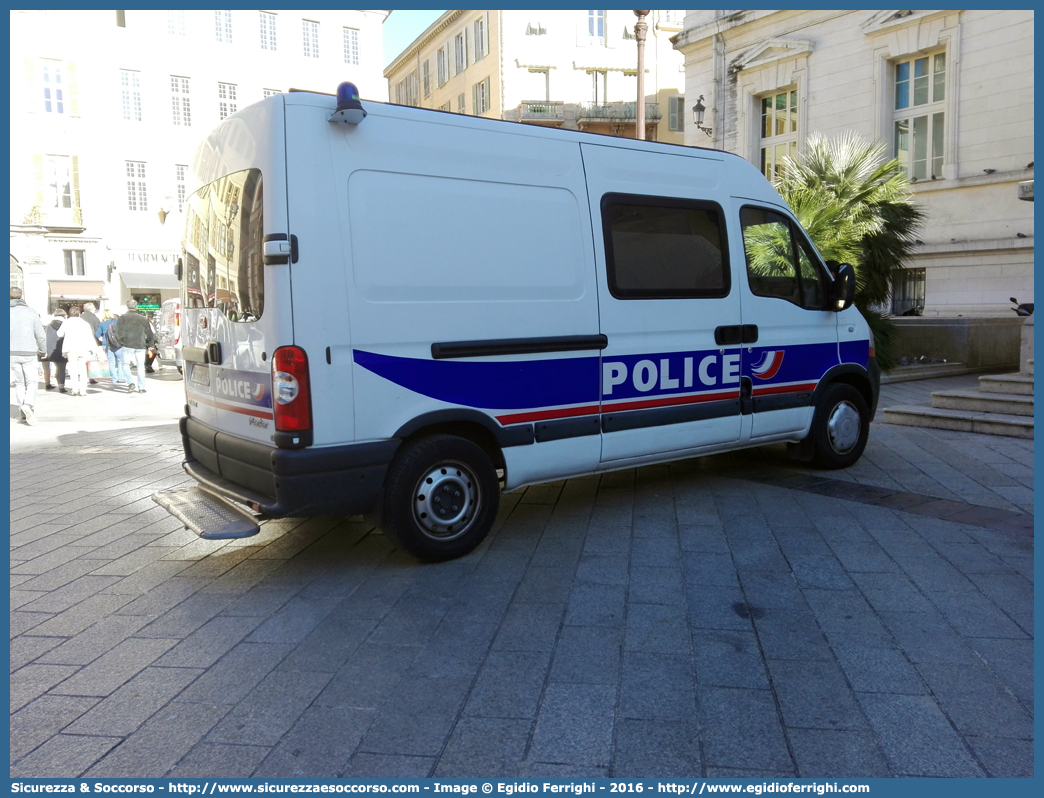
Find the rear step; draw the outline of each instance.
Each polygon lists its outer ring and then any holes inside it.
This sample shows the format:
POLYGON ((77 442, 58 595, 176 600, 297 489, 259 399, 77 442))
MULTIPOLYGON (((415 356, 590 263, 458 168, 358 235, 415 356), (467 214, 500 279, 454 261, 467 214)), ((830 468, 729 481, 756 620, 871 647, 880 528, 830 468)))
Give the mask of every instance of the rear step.
POLYGON ((254 516, 231 502, 198 486, 155 492, 151 498, 202 538, 211 540, 251 537, 260 531, 260 525, 254 516))

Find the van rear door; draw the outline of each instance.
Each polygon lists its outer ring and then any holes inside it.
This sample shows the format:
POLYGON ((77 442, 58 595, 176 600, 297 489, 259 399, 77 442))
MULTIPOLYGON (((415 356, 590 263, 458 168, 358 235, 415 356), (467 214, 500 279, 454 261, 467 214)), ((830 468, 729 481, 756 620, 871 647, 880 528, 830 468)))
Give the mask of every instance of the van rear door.
POLYGON ((711 152, 707 158, 644 152, 618 147, 582 144, 582 151, 588 182, 591 213, 594 220, 601 332, 609 339, 601 359, 602 462, 609 462, 730 443, 740 438, 740 309, 738 289, 732 284, 725 220, 729 196, 722 191, 723 162, 711 152))
POLYGON ((264 239, 288 236, 283 98, 276 95, 227 118, 201 146, 196 159, 197 178, 203 185, 187 201, 182 308, 182 335, 186 393, 192 417, 224 433, 260 442, 275 443, 271 367, 273 352, 281 345, 292 343, 292 317, 289 304, 290 280, 287 264, 264 264, 264 239))

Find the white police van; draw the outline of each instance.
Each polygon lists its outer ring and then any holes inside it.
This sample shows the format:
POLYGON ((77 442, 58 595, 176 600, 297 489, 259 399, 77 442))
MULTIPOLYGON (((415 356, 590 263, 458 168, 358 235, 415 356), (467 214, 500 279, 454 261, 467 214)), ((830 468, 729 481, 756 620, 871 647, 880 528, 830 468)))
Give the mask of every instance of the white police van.
POLYGON ((776 191, 750 163, 728 153, 536 127, 435 111, 359 101, 352 84, 342 84, 337 96, 300 92, 276 95, 231 115, 201 144, 192 167, 200 188, 189 198, 181 269, 186 412, 181 424, 187 469, 203 491, 156 498, 206 538, 252 534, 258 525, 216 501, 220 495, 264 516, 381 512, 383 527, 402 547, 424 560, 465 555, 486 536, 498 509, 500 489, 777 442, 792 442, 794 454, 828 468, 849 466, 863 454, 880 379, 868 325, 853 306, 854 276, 850 266, 825 265, 776 191))

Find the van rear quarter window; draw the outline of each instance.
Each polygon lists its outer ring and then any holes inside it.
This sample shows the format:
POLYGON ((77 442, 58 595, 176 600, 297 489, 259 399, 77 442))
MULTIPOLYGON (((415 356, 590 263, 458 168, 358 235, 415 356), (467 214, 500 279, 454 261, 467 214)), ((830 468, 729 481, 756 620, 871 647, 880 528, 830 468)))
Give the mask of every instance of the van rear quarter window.
POLYGON ((608 282, 612 296, 622 299, 656 299, 724 297, 729 293, 730 282, 722 212, 715 204, 706 202, 623 195, 606 195, 601 202, 608 282))
POLYGON ((264 309, 264 280, 262 254, 262 238, 264 234, 262 176, 259 169, 248 169, 228 175, 200 189, 191 196, 187 203, 186 233, 183 245, 184 252, 186 301, 189 308, 218 308, 232 321, 248 322, 260 318, 264 309))

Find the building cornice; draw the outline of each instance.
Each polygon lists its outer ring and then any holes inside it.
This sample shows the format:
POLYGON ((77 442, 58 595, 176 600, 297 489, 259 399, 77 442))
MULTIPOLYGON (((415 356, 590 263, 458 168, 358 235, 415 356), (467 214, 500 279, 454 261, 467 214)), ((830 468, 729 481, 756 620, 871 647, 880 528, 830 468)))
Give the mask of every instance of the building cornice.
POLYGON ((448 10, 433 23, 385 68, 383 75, 388 79, 404 65, 412 59, 417 57, 420 51, 467 12, 465 10, 448 10))
POLYGON ((730 70, 735 71, 760 67, 766 64, 799 55, 812 53, 813 43, 808 39, 792 39, 776 37, 766 39, 741 51, 730 63, 730 70))
POLYGON ((927 192, 1008 183, 1016 183, 1033 178, 1034 172, 1032 167, 1000 172, 991 172, 980 175, 970 175, 954 179, 920 180, 911 184, 911 193, 918 194, 927 192))
POLYGON ((670 39, 678 51, 700 43, 714 36, 773 14, 782 13, 778 11, 751 10, 737 10, 696 27, 683 30, 670 39))
POLYGON ((924 11, 902 10, 884 10, 876 13, 862 23, 860 27, 865 35, 873 35, 881 32, 944 16, 955 12, 951 10, 938 10, 924 11))

